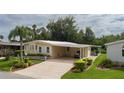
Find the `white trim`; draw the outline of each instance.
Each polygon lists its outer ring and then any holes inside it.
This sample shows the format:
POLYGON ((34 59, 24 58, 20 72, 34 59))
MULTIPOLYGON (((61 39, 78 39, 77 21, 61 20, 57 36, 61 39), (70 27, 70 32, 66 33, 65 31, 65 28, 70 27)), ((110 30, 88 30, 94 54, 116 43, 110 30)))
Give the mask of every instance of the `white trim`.
POLYGON ((81 44, 69 42, 61 41, 57 41, 43 40, 36 40, 29 42, 28 42, 24 44, 30 43, 37 42, 41 43, 40 42, 54 46, 68 47, 81 48, 93 46, 94 45, 81 44))

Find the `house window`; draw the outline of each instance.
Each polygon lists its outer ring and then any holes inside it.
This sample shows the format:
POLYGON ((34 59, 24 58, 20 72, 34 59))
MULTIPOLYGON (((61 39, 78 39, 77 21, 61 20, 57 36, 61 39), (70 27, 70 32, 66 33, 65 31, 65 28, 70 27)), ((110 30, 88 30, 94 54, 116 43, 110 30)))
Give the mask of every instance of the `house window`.
POLYGON ((42 51, 42 47, 39 47, 39 53, 43 52, 42 51))
POLYGON ((47 47, 47 53, 51 52, 49 51, 49 47, 47 47))
POLYGON ((37 45, 35 45, 35 50, 37 50, 37 45))
POLYGON ((34 50, 34 45, 32 45, 32 50, 34 50))

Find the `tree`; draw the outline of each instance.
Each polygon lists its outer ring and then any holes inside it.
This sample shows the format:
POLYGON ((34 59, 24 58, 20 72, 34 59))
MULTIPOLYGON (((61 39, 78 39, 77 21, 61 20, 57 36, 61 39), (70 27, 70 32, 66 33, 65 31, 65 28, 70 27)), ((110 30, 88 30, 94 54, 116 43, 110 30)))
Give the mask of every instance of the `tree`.
POLYGON ((26 41, 27 41, 27 38, 28 40, 30 36, 31 39, 32 35, 31 38, 30 35, 32 34, 29 28, 28 27, 20 26, 16 26, 14 29, 13 28, 9 34, 8 39, 11 41, 16 40, 20 42, 20 58, 22 62, 23 60, 23 42, 26 41))
POLYGON ((4 38, 4 36, 2 35, 0 35, 0 40, 4 38))
POLYGON ((120 35, 120 39, 124 39, 124 33, 123 31, 120 35))
POLYGON ((84 38, 86 44, 93 44, 93 42, 95 39, 95 35, 91 28, 90 27, 86 27, 86 30, 84 38))
POLYGON ((45 27, 39 27, 39 29, 35 23, 34 26, 33 24, 31 29, 33 34, 32 33, 33 40, 42 40, 40 39, 45 40, 51 39, 50 38, 50 32, 48 30, 47 31, 45 27))
POLYGON ((50 32, 43 27, 39 28, 41 29, 37 29, 41 31, 38 32, 40 32, 39 37, 39 39, 46 40, 47 40, 51 39, 51 35, 50 32))
POLYGON ((80 43, 84 43, 84 36, 85 34, 82 28, 78 33, 77 31, 77 37, 76 42, 82 44, 80 43))
POLYGON ((48 23, 46 27, 47 27, 48 30, 51 34, 51 38, 52 40, 63 41, 68 41, 75 42, 76 38, 76 35, 78 30, 76 25, 74 24, 76 24, 74 18, 75 17, 69 16, 68 17, 62 18, 58 18, 58 20, 56 21, 53 20, 48 23))

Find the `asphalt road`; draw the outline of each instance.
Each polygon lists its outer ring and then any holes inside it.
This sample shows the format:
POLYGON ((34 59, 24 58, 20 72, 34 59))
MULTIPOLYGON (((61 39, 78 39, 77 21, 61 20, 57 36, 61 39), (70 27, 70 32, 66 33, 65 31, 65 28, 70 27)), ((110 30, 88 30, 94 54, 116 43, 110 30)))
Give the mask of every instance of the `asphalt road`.
POLYGON ((0 79, 33 79, 31 77, 20 75, 14 73, 8 72, 4 72, 0 71, 0 79))

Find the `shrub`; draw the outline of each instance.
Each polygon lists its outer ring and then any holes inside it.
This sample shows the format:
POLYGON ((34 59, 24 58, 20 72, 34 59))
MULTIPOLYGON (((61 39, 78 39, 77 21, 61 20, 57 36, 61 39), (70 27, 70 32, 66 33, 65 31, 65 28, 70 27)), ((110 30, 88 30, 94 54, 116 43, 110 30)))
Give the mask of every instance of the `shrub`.
POLYGON ((102 61, 100 65, 99 63, 99 66, 107 68, 111 68, 112 66, 112 61, 108 59, 106 59, 102 61))
POLYGON ((24 61, 24 63, 28 63, 29 59, 30 58, 25 58, 24 61))
POLYGON ((5 61, 7 61, 11 58, 10 57, 8 54, 5 58, 5 61))
POLYGON ((88 58, 83 58, 85 59, 80 59, 75 61, 74 64, 75 67, 73 68, 75 68, 74 71, 79 72, 81 72, 85 70, 88 66, 92 64, 92 59, 88 58))
POLYGON ((88 58, 84 58, 81 60, 86 61, 88 60, 88 58))
POLYGON ((93 61, 92 59, 88 59, 87 61, 87 65, 91 65, 93 61))
POLYGON ((76 61, 75 60, 74 65, 76 69, 81 71, 81 72, 85 69, 86 61, 84 61, 81 59, 76 61))
POLYGON ((15 64, 14 67, 17 68, 25 68, 29 66, 29 64, 27 63, 21 62, 19 62, 15 64))
POLYGON ((17 60, 13 61, 13 67, 18 68, 25 68, 32 65, 32 61, 30 60, 28 59, 30 58, 25 58, 22 62, 19 60, 17 60))
POLYGON ((74 63, 75 67, 81 71, 83 71, 85 68, 85 64, 83 63, 75 63, 75 65, 74 63))
POLYGON ((19 62, 15 64, 14 67, 17 68, 24 68, 24 63, 23 62, 19 62))
POLYGON ((86 61, 87 65, 91 65, 93 60, 89 58, 85 58, 81 60, 86 61))
POLYGON ((23 63, 23 68, 26 68, 30 65, 28 63, 23 63))
POLYGON ((31 60, 29 60, 28 63, 29 67, 30 66, 33 64, 31 60))
POLYGON ((18 60, 14 60, 13 62, 13 66, 14 65, 19 62, 18 60))
POLYGON ((106 54, 106 50, 105 49, 101 49, 101 53, 104 54, 106 54))
POLYGON ((28 58, 25 58, 24 61, 24 63, 27 63, 29 67, 30 66, 32 65, 32 61, 28 58))

